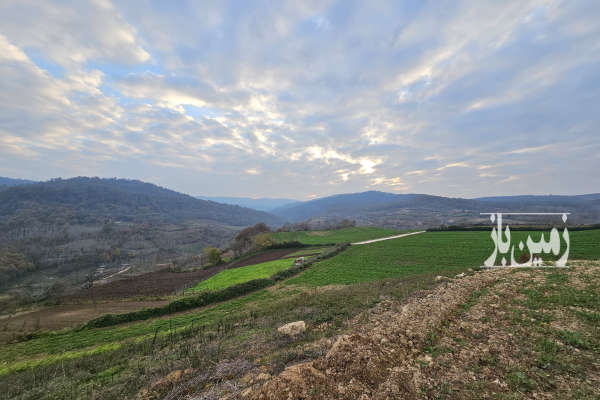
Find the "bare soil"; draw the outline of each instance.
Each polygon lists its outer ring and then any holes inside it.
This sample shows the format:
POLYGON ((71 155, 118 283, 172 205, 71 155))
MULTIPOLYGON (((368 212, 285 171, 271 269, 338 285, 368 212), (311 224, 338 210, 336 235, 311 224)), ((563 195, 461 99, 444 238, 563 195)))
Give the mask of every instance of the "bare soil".
POLYGON ((0 319, 0 341, 8 341, 15 335, 21 335, 30 332, 40 330, 57 330, 69 327, 75 327, 101 315, 108 313, 124 313, 134 311, 145 308, 161 306, 168 303, 168 301, 111 301, 99 303, 95 306, 92 304, 71 304, 46 307, 42 309, 19 313, 13 316, 7 315, 3 315, 0 319))
POLYGON ((68 301, 83 301, 121 299, 134 297, 161 296, 172 295, 205 280, 226 269, 236 268, 279 259, 299 249, 282 249, 264 252, 248 258, 231 263, 192 272, 173 272, 168 269, 164 269, 157 271, 115 280, 101 285, 97 285, 90 289, 83 289, 64 299, 68 301))

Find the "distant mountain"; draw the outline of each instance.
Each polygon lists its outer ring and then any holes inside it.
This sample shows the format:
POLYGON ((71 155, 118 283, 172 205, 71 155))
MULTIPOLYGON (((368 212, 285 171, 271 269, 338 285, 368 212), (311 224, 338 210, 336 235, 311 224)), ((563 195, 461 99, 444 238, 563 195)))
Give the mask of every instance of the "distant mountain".
POLYGON ((56 179, 46 182, 11 187, 0 192, 0 217, 7 222, 16 222, 26 219, 49 222, 58 221, 73 223, 93 223, 109 219, 113 220, 141 222, 174 222, 186 220, 206 220, 234 226, 244 226, 262 222, 272 225, 276 225, 281 222, 278 217, 263 212, 242 207, 201 200, 148 183, 133 180, 78 177, 70 179, 56 179))
POLYGON ((200 199, 213 201, 221 203, 240 206, 268 212, 276 208, 288 206, 299 203, 297 200, 281 198, 259 198, 237 197, 216 197, 196 196, 200 199))
POLYGON ((361 193, 343 194, 312 200, 289 206, 277 208, 271 212, 291 221, 298 221, 316 217, 328 216, 343 217, 354 217, 373 212, 391 210, 402 208, 414 208, 436 210, 461 209, 462 210, 474 207, 475 202, 471 200, 450 198, 420 194, 397 194, 375 191, 370 191, 361 193))
POLYGON ((506 196, 484 197, 473 199, 489 202, 499 202, 514 203, 523 202, 554 203, 563 204, 566 202, 576 202, 592 200, 600 200, 600 193, 593 193, 595 194, 573 195, 526 195, 506 196))
POLYGON ((17 179, 5 177, 0 177, 0 187, 6 186, 5 187, 22 185, 35 183, 37 182, 29 180, 21 179, 17 179))
POLYGON ((402 228, 431 227, 442 225, 461 225, 487 222, 485 217, 479 215, 480 212, 516 211, 525 212, 571 212, 570 222, 581 224, 599 223, 600 219, 600 195, 595 194, 572 196, 505 196, 474 199, 452 198, 420 194, 396 194, 374 191, 337 195, 299 203, 274 209, 272 213, 288 221, 293 222, 326 217, 355 219, 360 225, 376 225, 402 228))

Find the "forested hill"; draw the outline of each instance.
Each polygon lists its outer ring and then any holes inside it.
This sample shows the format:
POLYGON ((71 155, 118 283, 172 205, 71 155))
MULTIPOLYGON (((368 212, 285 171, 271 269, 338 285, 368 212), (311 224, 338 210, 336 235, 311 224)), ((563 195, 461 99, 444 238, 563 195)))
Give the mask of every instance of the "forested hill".
MULTIPOLYGON (((454 198, 421 194, 396 194, 374 191, 360 193, 342 194, 294 204, 272 210, 272 213, 292 222, 310 219, 335 217, 353 219, 362 225, 372 225, 399 228, 425 228, 443 225, 467 225, 487 223, 487 216, 483 217, 478 214, 482 212, 518 211, 523 212, 570 212, 569 221, 574 224, 595 224, 600 222, 600 194, 564 196, 503 196, 472 199, 454 198)), ((533 220, 522 218, 519 222, 532 222, 533 220)))
POLYGON ((4 177, 0 177, 0 190, 1 190, 8 187, 20 185, 36 183, 37 182, 23 179, 17 179, 4 177))
POLYGON ((46 182, 15 186, 0 191, 0 217, 7 222, 25 222, 29 220, 45 223, 61 222, 65 223, 96 223, 108 220, 140 222, 177 222, 185 220, 209 220, 228 225, 243 226, 254 224, 258 222, 275 225, 280 222, 279 218, 267 213, 246 208, 198 199, 148 183, 135 180, 91 178, 85 177, 79 177, 68 179, 56 179, 46 182))

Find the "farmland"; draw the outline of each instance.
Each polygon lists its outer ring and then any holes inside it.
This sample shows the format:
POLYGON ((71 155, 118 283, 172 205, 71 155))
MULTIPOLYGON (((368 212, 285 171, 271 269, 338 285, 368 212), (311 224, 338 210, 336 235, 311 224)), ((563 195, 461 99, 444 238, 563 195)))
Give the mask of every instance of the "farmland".
POLYGON ((387 229, 375 227, 352 227, 329 231, 309 231, 287 232, 280 232, 273 234, 273 239, 278 242, 297 241, 304 244, 313 245, 351 242, 355 242, 385 237, 407 232, 391 229, 387 229))
MULTIPOLYGON (((316 263, 304 272, 269 290, 262 290, 208 307, 141 322, 102 328, 42 333, 29 340, 0 347, 0 397, 20 392, 24 399, 44 398, 45 393, 62 393, 62 397, 92 398, 92 393, 101 393, 103 398, 121 398, 133 395, 143 386, 177 368, 211 368, 225 358, 245 357, 268 366, 269 370, 276 373, 286 365, 312 356, 295 350, 298 343, 281 341, 273 332, 283 323, 296 320, 305 320, 312 330, 300 342, 305 343, 330 337, 348 329, 347 321, 377 303, 382 296, 402 300, 416 290, 433 286, 436 274, 450 276, 481 264, 491 254, 492 246, 488 231, 478 232, 433 232, 392 240, 352 247, 332 258, 316 263), (99 379, 110 372, 111 385, 101 385, 99 379)), ((222 271, 193 288, 198 291, 217 289, 260 277, 269 277, 272 273, 290 267, 293 261, 288 258, 222 271)), ((600 231, 571 231, 571 259, 600 259, 600 231)), ((373 239, 373 233, 359 235, 354 231, 354 240, 373 239)), ((526 236, 528 232, 513 232, 513 243, 526 236)), ((289 250, 284 256, 315 249, 289 250)), ((348 240, 349 232, 336 235, 348 240)), ((327 242, 336 234, 327 234, 316 238, 328 237, 327 242)), ((536 241, 540 233, 532 233, 536 241)))
MULTIPOLYGON (((360 246, 354 246, 345 252, 333 258, 322 262, 298 276, 286 281, 290 284, 299 284, 309 286, 320 286, 332 284, 351 284, 389 278, 398 278, 421 274, 434 275, 450 275, 458 273, 468 268, 481 266, 484 260, 492 253, 493 245, 488 232, 465 231, 467 232, 432 232, 360 246)), ((571 259, 600 259, 600 230, 571 232, 571 259)), ((535 241, 539 239, 541 232, 532 232, 521 231, 512 233, 513 244, 524 239, 530 234, 535 241)), ((516 251, 515 258, 520 254, 516 251)), ((566 244, 562 241, 563 249, 566 244)))
POLYGON ((267 278, 275 273, 291 267, 294 261, 287 259, 281 259, 248 266, 225 270, 198 284, 191 289, 192 291, 215 290, 222 289, 240 283, 246 282, 255 279, 267 278))

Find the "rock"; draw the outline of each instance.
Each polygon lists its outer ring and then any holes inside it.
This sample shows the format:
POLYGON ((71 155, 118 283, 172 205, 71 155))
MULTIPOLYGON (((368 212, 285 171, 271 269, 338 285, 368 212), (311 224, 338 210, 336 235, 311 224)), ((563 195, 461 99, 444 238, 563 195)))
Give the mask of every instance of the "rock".
POLYGON ((457 275, 456 274, 455 278, 462 278, 466 276, 466 274, 464 273, 462 273, 457 275))
POLYGON ((244 397, 248 397, 252 392, 252 388, 247 388, 241 392, 241 396, 244 397))
POLYGON ((292 322, 284 325, 278 328, 278 332, 281 334, 286 335, 292 337, 294 337, 302 333, 306 330, 306 325, 304 321, 295 321, 297 322, 292 322))

